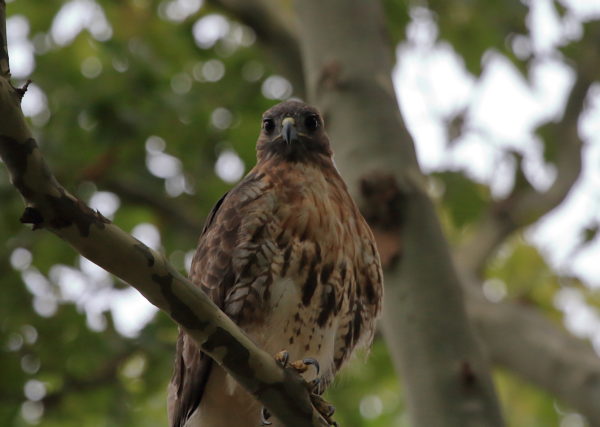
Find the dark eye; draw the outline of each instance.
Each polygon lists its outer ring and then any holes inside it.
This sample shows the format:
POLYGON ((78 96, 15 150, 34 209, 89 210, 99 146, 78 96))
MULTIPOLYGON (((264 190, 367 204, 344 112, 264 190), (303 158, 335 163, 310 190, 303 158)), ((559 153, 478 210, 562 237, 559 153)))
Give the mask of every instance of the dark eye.
POLYGON ((275 126, 275 124, 273 120, 269 118, 263 120, 263 130, 264 128, 265 132, 270 133, 274 130, 275 126))
POLYGON ((305 125, 308 130, 312 131, 316 130, 319 126, 320 124, 319 117, 315 115, 311 115, 305 118, 305 125))

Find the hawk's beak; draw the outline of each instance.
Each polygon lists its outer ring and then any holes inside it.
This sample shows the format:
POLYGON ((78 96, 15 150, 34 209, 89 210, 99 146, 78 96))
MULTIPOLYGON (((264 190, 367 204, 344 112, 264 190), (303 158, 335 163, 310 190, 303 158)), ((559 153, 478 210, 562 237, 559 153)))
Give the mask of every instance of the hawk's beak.
POLYGON ((297 141, 298 135, 295 124, 295 120, 291 117, 285 117, 282 122, 282 126, 281 135, 286 143, 289 144, 297 141))

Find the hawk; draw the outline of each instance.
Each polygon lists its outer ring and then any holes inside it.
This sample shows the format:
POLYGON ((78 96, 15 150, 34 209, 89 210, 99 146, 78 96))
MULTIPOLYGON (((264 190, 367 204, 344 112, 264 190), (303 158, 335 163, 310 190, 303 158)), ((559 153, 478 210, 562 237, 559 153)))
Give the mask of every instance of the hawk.
MULTIPOLYGON (((308 356, 317 360, 322 372, 318 380, 319 393, 324 390, 356 348, 371 346, 376 320, 381 310, 382 288, 382 269, 374 237, 350 195, 333 161, 331 148, 319 111, 299 101, 285 101, 264 112, 257 144, 257 164, 237 186, 223 196, 212 209, 201 234, 190 272, 191 280, 203 289, 218 306, 240 326, 259 347, 273 354, 285 349, 293 360, 308 356)), ((169 420, 171 426, 203 427, 242 426, 255 427, 261 424, 261 405, 197 347, 185 333, 179 332, 174 372, 169 388, 169 420)), ((303 375, 307 381, 314 381, 317 374, 312 368, 303 375)))

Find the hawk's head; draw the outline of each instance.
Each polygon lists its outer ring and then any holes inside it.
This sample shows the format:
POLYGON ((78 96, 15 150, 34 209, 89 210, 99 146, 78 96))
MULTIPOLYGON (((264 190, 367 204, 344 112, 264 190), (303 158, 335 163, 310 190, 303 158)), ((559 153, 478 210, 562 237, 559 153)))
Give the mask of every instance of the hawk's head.
POLYGON ((294 162, 309 162, 322 160, 324 158, 330 158, 332 154, 328 138, 324 130, 323 121, 318 111, 313 107, 298 101, 286 101, 272 107, 263 114, 261 131, 257 143, 257 149, 259 161, 274 156, 283 160, 294 162))

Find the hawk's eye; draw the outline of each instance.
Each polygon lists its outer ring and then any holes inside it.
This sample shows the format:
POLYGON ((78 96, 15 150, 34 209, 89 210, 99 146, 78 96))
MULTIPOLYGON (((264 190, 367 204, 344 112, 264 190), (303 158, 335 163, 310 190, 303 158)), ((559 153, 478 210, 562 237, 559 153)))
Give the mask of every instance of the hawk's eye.
POLYGON ((273 120, 269 118, 263 120, 263 130, 264 128, 265 132, 270 133, 274 130, 275 126, 275 124, 273 120))
POLYGON ((320 123, 319 119, 317 115, 311 115, 305 118, 305 125, 308 130, 313 131, 317 129, 319 127, 320 123))

